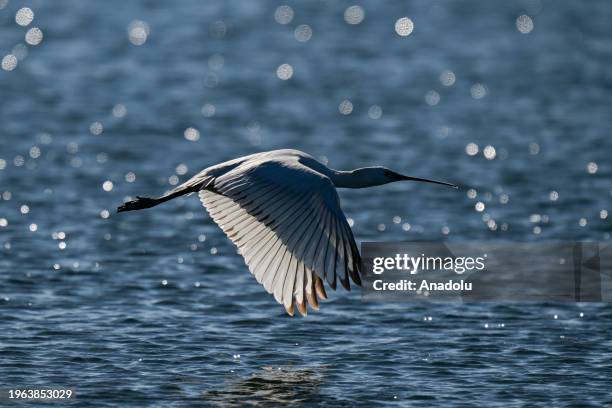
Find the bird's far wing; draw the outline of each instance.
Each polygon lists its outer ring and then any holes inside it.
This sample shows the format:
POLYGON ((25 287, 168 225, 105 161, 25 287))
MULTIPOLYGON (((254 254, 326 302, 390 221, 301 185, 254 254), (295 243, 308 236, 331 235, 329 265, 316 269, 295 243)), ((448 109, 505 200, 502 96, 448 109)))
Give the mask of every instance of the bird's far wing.
POLYGON ((276 300, 284 305, 288 313, 293 316, 294 303, 302 315, 306 313, 306 300, 313 309, 318 309, 317 295, 321 298, 326 298, 322 280, 326 280, 331 288, 335 289, 337 276, 344 288, 349 289, 349 275, 356 284, 360 286, 360 256, 352 232, 340 207, 337 193, 330 179, 296 162, 269 161, 255 165, 243 165, 215 179, 212 186, 199 192, 200 199, 212 218, 236 245, 253 275, 276 300))

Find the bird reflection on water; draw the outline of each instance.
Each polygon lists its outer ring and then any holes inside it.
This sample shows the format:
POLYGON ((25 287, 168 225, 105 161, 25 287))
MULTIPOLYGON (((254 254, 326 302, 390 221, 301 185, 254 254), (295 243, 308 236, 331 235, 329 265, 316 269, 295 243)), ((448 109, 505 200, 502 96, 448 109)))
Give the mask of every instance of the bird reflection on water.
POLYGON ((237 382, 231 382, 224 389, 204 392, 203 396, 207 403, 217 406, 250 405, 258 406, 312 402, 320 399, 320 386, 323 382, 325 366, 321 366, 302 368, 297 368, 290 365, 279 367, 265 366, 248 377, 237 382))

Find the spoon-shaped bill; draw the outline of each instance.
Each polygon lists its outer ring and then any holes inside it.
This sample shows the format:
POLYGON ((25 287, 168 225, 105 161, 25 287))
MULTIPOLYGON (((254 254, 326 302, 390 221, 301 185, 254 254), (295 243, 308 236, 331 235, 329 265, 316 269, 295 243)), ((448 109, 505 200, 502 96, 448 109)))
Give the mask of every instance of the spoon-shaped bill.
POLYGON ((399 175, 401 180, 412 181, 426 182, 429 183, 438 184, 448 186, 456 189, 460 188, 457 185, 441 181, 434 180, 423 178, 400 175, 399 175))

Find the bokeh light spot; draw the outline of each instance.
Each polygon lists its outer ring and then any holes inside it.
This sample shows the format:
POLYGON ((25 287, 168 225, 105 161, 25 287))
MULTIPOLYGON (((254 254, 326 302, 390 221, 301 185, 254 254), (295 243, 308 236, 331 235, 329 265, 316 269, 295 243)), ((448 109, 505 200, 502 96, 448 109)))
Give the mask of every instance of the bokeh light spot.
POLYGON ((289 64, 284 64, 280 65, 277 69, 276 74, 278 78, 282 80, 286 80, 290 79, 293 75, 293 67, 289 64))
POLYGON ((533 20, 527 15, 520 15, 516 20, 516 27, 518 31, 524 34, 528 34, 529 33, 533 30, 534 26, 533 20))
POLYGON ((150 33, 150 29, 149 25, 145 22, 141 20, 134 20, 129 23, 127 28, 129 41, 134 45, 139 46, 144 44, 147 40, 150 33))
POLYGON ((344 13, 344 19, 346 23, 353 25, 360 24, 364 20, 365 16, 365 12, 363 8, 358 5, 354 5, 347 8, 344 13))
POLYGON ((408 36, 413 32, 414 28, 414 24, 412 20, 410 18, 406 17, 401 17, 403 18, 398 19, 395 24, 395 30, 398 35, 403 36, 403 37, 408 36))
POLYGON ((344 115, 349 115, 352 113, 353 109, 353 105, 351 101, 347 99, 346 99, 342 101, 341 102, 338 108, 339 112, 344 115))
POLYGON ((38 28, 36 27, 31 27, 26 33, 25 38, 25 40, 27 44, 35 46, 41 43, 43 39, 43 35, 42 31, 38 28))
POLYGON ((285 25, 290 23, 293 19, 294 15, 294 11, 293 10, 290 6, 286 5, 281 5, 276 9, 274 14, 274 18, 277 23, 285 25))
POLYGON ((1 63, 2 69, 6 71, 10 71, 14 70, 17 66, 18 62, 18 60, 16 56, 12 54, 8 54, 3 57, 3 58, 1 63))
POLYGON ((28 25, 33 21, 34 17, 34 13, 30 8, 26 7, 25 7, 18 10, 15 16, 15 20, 17 24, 24 27, 28 25))

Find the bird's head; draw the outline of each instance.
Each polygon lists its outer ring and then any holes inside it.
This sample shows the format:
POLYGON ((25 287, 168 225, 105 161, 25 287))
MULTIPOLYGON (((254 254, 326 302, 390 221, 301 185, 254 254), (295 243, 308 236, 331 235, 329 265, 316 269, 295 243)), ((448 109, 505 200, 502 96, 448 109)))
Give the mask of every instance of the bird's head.
POLYGON ((368 167, 357 169, 352 172, 354 182, 361 185, 356 188, 381 185, 399 181, 414 181, 438 184, 453 187, 457 190, 458 186, 450 183, 423 178, 408 176, 400 174, 385 167, 379 166, 375 167, 368 167))

